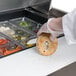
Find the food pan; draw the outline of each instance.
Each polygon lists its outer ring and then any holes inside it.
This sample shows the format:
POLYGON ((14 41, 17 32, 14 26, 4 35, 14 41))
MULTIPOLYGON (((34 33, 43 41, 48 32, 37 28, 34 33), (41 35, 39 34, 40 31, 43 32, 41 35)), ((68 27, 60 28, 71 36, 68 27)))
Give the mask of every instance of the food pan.
POLYGON ((37 33, 39 29, 42 25, 42 24, 36 22, 26 17, 21 17, 23 18, 18 18, 10 20, 11 23, 15 24, 15 25, 24 29, 27 29, 35 33, 37 33))
POLYGON ((4 34, 3 35, 0 31, 0 57, 2 57, 13 53, 19 51, 23 49, 23 47, 21 46, 15 42, 15 43, 10 39, 9 38, 9 37, 4 34))
POLYGON ((12 39, 10 40, 13 40, 17 42, 23 46, 23 47, 27 48, 33 46, 35 44, 33 44, 29 45, 31 44, 27 45, 27 43, 30 39, 34 37, 33 32, 32 35, 29 31, 25 30, 22 29, 17 26, 16 26, 12 24, 7 21, 5 22, 1 22, 0 25, 0 32, 1 32, 6 35, 10 38, 12 39))

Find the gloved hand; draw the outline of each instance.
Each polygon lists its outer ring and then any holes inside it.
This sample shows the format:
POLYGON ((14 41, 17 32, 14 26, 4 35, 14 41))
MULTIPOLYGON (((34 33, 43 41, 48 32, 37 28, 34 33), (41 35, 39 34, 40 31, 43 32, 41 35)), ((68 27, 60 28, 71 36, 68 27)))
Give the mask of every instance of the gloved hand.
POLYGON ((62 25, 62 17, 58 18, 51 18, 44 24, 43 25, 38 32, 37 35, 38 36, 42 33, 50 33, 51 35, 51 39, 52 41, 63 32, 62 25))

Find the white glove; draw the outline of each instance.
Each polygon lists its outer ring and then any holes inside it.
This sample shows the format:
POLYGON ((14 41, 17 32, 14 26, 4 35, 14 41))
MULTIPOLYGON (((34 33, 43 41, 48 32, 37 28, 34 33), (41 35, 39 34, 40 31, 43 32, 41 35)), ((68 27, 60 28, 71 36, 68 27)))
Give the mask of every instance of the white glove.
POLYGON ((51 18, 44 24, 43 25, 38 32, 37 35, 38 36, 42 33, 50 33, 52 37, 50 38, 52 41, 58 36, 62 33, 63 29, 62 31, 62 18, 51 18))

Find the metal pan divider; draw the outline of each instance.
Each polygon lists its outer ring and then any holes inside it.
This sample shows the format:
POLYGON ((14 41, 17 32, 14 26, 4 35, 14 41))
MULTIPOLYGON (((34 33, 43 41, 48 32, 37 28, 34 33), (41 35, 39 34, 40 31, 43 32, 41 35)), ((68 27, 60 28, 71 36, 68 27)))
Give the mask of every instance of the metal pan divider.
POLYGON ((1 32, 0 31, 0 35, 3 36, 8 39, 13 43, 11 44, 16 44, 21 46, 23 50, 24 48, 25 50, 25 46, 24 46, 15 40, 14 40, 1 32))

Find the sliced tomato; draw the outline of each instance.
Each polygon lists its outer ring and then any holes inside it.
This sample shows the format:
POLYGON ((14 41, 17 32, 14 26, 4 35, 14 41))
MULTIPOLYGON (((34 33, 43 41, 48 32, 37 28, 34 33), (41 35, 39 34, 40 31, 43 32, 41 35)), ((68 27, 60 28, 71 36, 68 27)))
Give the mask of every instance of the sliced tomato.
POLYGON ((6 50, 5 48, 0 48, 0 54, 3 55, 6 50))
POLYGON ((0 45, 6 44, 9 40, 5 39, 0 39, 0 45))
POLYGON ((21 50, 22 48, 19 46, 17 46, 16 49, 12 50, 6 50, 4 53, 4 55, 8 55, 21 50))

